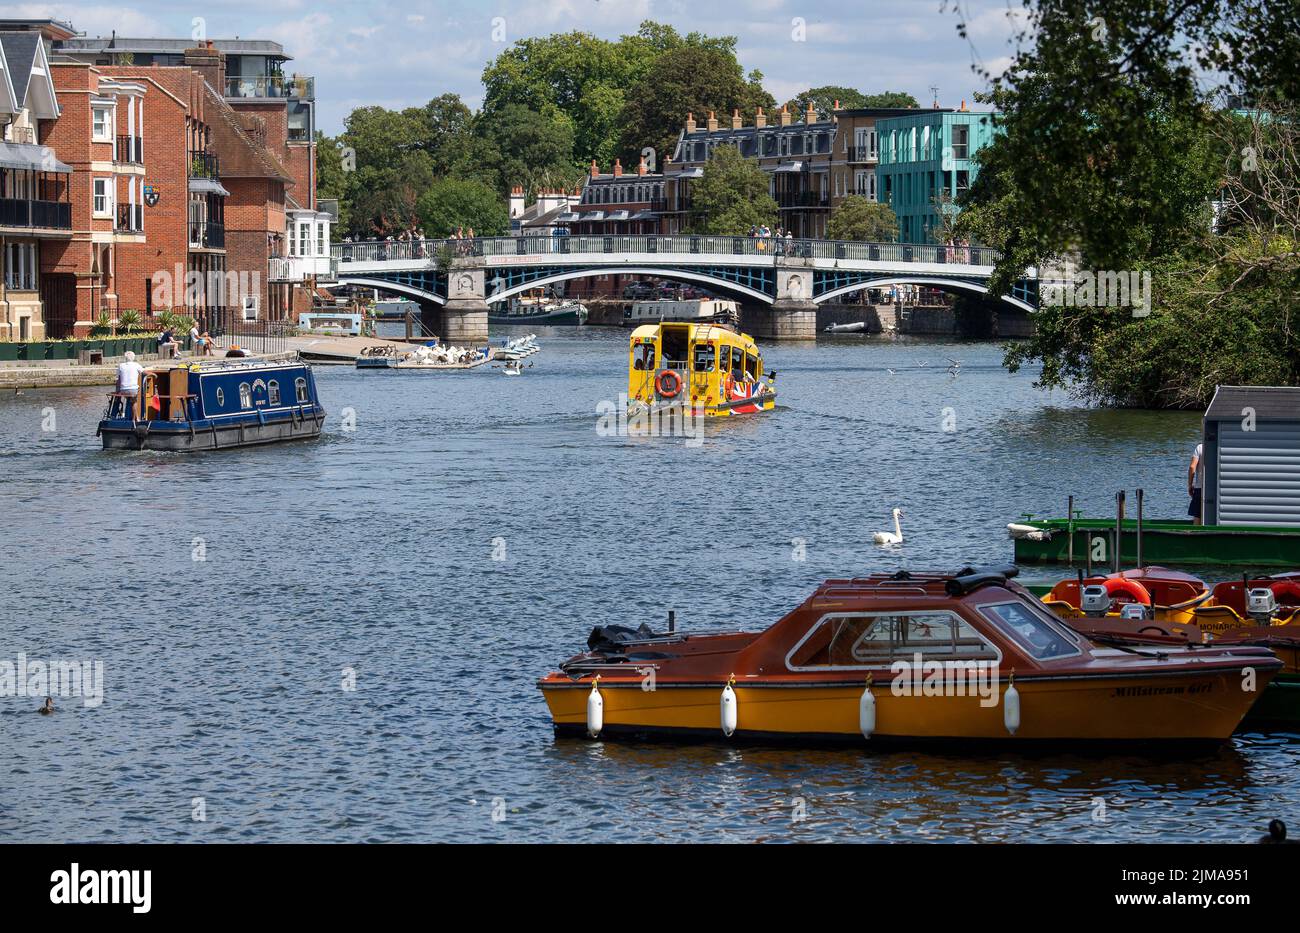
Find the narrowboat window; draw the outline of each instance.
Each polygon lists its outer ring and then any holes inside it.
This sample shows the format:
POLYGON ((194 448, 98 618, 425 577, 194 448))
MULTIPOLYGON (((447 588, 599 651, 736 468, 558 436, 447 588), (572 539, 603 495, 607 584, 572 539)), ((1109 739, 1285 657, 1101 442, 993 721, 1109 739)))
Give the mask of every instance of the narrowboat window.
POLYGON ((280 391, 278 381, 272 379, 268 385, 268 398, 270 406, 278 406, 280 403, 280 391))
POLYGON ((307 383, 306 378, 300 377, 295 380, 296 401, 300 403, 304 403, 308 401, 307 383))
POLYGON ((216 401, 218 406, 224 406, 224 391, 221 387, 216 390, 216 401))
POLYGON ((970 661, 999 659, 998 651, 964 619, 950 611, 900 614, 864 614, 831 616, 821 619, 786 657, 787 667, 792 670, 880 667, 901 659, 911 661, 918 654, 926 659, 970 661))
POLYGON ((731 351, 731 370, 736 373, 744 368, 744 351, 739 347, 732 346, 731 351))
POLYGON ((1075 640, 1068 637, 1053 621, 1033 613, 1027 606, 1017 603, 1001 603, 980 607, 981 613, 994 622, 1033 657, 1040 660, 1056 658, 1081 653, 1075 640))
POLYGON ((239 390, 240 408, 252 408, 252 397, 251 388, 248 383, 240 383, 239 390))
POLYGON ((695 372, 713 372, 715 367, 715 349, 712 343, 701 343, 695 345, 695 354, 693 367, 695 372))
POLYGON ((633 365, 635 370, 653 370, 655 367, 655 347, 653 343, 642 343, 634 353, 634 361, 633 365))

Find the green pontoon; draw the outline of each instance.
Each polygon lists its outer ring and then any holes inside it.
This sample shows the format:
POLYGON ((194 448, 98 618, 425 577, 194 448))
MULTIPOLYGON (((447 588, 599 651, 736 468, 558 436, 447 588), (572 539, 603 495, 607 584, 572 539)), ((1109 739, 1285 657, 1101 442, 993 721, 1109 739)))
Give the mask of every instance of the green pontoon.
MULTIPOLYGON (((1141 526, 1141 564, 1300 568, 1300 526, 1194 525, 1188 520, 1142 521, 1141 526)), ((1117 521, 1112 518, 1036 519, 1026 518, 1009 526, 1013 538, 1016 563, 1070 563, 1079 566, 1091 565, 1101 570, 1114 564, 1117 521)), ((1138 562, 1138 521, 1127 518, 1119 523, 1119 562, 1131 567, 1138 562)))

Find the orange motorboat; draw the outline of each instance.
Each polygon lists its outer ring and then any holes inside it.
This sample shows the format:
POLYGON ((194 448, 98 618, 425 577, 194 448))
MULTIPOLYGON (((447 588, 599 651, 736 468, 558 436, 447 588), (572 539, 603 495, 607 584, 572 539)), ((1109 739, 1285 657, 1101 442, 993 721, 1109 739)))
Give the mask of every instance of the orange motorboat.
POLYGON ((824 582, 806 601, 764 631, 690 634, 608 626, 593 630, 586 650, 538 681, 558 733, 606 738, 624 735, 874 742, 894 740, 1055 741, 1221 741, 1229 736, 1282 664, 1265 648, 1181 643, 1148 650, 1097 644, 1073 630, 1014 580, 1014 566, 949 573, 906 572, 824 582))

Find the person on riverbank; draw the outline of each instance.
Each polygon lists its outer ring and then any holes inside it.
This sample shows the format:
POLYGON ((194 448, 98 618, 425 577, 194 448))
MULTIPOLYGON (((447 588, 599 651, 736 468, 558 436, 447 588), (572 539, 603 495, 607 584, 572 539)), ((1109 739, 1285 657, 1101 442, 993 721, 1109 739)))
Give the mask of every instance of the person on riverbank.
POLYGON ((175 359, 179 354, 179 345, 174 336, 170 328, 165 328, 160 335, 158 344, 160 353, 165 359, 175 359))
POLYGON ((141 377, 144 370, 143 366, 136 362, 134 352, 128 350, 124 355, 124 361, 118 365, 117 374, 116 390, 117 394, 124 397, 125 411, 125 417, 134 419, 138 401, 141 377))
POLYGON ((1203 454, 1203 444, 1197 444, 1188 468, 1188 493, 1191 498, 1187 514, 1191 516, 1195 525, 1202 525, 1202 494, 1204 477, 1203 454))
POLYGON ((189 331, 190 345, 191 352, 201 355, 201 333, 197 325, 197 322, 193 322, 189 331))

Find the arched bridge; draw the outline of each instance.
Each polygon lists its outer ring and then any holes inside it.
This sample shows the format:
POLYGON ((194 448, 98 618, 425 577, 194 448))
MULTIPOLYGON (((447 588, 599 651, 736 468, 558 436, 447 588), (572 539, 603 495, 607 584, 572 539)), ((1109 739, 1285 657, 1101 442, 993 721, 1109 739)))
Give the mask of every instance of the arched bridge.
MULTIPOLYGON (((993 249, 847 241, 681 235, 669 236, 556 236, 549 235, 458 240, 392 240, 334 244, 339 282, 369 286, 444 308, 448 336, 476 339, 486 336, 486 303, 504 300, 530 289, 578 278, 610 274, 646 275, 698 283, 713 291, 770 308, 771 327, 761 328, 767 337, 811 337, 815 331, 815 305, 857 290, 909 284, 984 295, 998 255, 993 249)), ((1031 312, 1039 305, 1036 279, 1024 279, 1002 300, 1031 312)))

